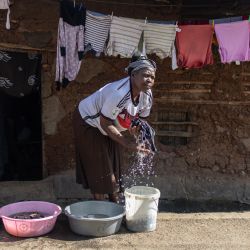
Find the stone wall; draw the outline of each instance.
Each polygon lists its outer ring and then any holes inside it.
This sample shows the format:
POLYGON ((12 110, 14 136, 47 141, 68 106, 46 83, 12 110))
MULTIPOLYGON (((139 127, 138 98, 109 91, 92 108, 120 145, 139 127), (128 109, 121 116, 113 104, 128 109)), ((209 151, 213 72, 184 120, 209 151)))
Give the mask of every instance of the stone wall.
MULTIPOLYGON (((245 185, 250 175, 250 99, 249 95, 250 75, 250 64, 246 63, 239 65, 222 65, 219 60, 215 47, 215 64, 203 69, 181 70, 171 71, 169 59, 161 60, 153 56, 151 58, 157 61, 158 68, 154 96, 154 106, 150 120, 158 133, 157 142, 158 152, 155 158, 154 166, 157 177, 153 180, 167 198, 186 198, 199 199, 208 198, 219 199, 224 198, 244 201, 248 200, 249 187, 245 185), (165 139, 177 138, 185 139, 184 145, 167 145, 161 142, 165 139), (177 115, 179 114, 187 114, 186 121, 175 120, 168 117, 164 118, 164 114, 177 115)), ((11 8, 11 31, 4 30, 5 18, 5 11, 0 12, 0 48, 21 51, 37 51, 43 54, 42 81, 44 170, 44 177, 62 173, 68 170, 73 170, 75 165, 71 118, 74 109, 80 100, 108 82, 121 78, 125 76, 124 69, 128 63, 128 59, 105 57, 95 58, 88 54, 84 60, 79 73, 75 81, 59 92, 55 90, 54 80, 55 74, 55 57, 58 17, 58 2, 46 0, 24 0, 15 2, 11 8)), ((154 13, 155 19, 162 19, 163 13, 154 13)), ((129 159, 131 153, 125 152, 125 159, 129 159)), ((129 165, 128 160, 124 167, 124 172, 129 165)))

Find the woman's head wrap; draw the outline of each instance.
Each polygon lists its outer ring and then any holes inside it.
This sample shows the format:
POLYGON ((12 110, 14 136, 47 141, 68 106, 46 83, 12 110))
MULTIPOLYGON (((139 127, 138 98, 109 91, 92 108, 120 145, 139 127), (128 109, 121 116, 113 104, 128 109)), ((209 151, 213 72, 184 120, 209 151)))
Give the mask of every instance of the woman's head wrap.
POLYGON ((156 71, 156 63, 152 60, 148 59, 145 55, 141 54, 136 54, 134 55, 133 55, 129 65, 125 69, 125 70, 130 76, 132 72, 133 72, 143 68, 147 68, 151 70, 156 71))

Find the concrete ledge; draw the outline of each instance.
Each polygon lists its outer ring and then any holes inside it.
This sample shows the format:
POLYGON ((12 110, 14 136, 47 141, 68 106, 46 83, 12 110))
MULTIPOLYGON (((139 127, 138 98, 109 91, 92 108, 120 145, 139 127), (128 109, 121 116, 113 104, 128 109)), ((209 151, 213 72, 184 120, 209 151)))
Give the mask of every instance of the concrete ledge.
POLYGON ((92 197, 90 191, 83 188, 82 185, 76 184, 75 177, 75 175, 73 171, 69 171, 63 174, 54 176, 54 190, 55 196, 59 199, 88 199, 92 197))
POLYGON ((161 192, 161 198, 171 200, 179 199, 196 200, 202 201, 209 200, 214 200, 237 201, 243 203, 250 204, 250 178, 245 177, 233 176, 229 176, 221 174, 213 175, 209 173, 199 173, 192 172, 188 173, 182 174, 175 173, 157 177, 154 181, 154 186, 158 188, 161 192))
POLYGON ((40 181, 16 181, 0 182, 0 204, 6 204, 14 202, 16 202, 24 200, 39 200, 52 201, 56 199, 56 197, 54 191, 53 178, 47 178, 47 179, 40 181))
MULTIPOLYGON (((161 199, 174 200, 181 199, 201 201, 213 200, 230 201, 237 201, 243 203, 250 204, 250 178, 244 177, 239 177, 220 175, 212 175, 192 172, 190 173, 167 173, 167 175, 157 177, 153 179, 154 186, 161 191, 161 199)), ((19 182, 15 181, 5 182, 0 182, 0 203, 7 203, 25 200, 56 200, 87 199, 91 198, 90 190, 84 190, 82 186, 75 183, 74 171, 70 170, 60 174, 52 176, 40 181, 27 181, 19 182)))
POLYGON ((221 220, 225 219, 230 220, 230 219, 235 220, 250 220, 250 212, 243 211, 245 212, 219 212, 213 213, 215 212, 203 213, 190 213, 186 214, 180 213, 167 213, 163 212, 158 213, 157 218, 157 219, 162 221, 167 220, 221 220))

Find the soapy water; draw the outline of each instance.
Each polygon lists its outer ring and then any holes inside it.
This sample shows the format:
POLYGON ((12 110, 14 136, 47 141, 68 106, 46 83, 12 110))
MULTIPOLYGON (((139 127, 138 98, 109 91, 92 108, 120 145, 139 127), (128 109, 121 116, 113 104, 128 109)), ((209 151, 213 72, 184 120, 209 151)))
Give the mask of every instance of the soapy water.
MULTIPOLYGON (((130 165, 126 171, 127 172, 122 175, 120 180, 121 186, 122 191, 133 186, 148 186, 153 187, 154 185, 154 179, 158 176, 155 174, 154 165, 154 157, 155 153, 153 152, 146 154, 138 151, 132 156, 133 160, 130 165)), ((119 199, 119 203, 124 204, 125 202, 124 194, 122 193, 121 192, 119 199)), ((147 142, 146 141, 144 147, 148 148, 147 146, 147 142)))

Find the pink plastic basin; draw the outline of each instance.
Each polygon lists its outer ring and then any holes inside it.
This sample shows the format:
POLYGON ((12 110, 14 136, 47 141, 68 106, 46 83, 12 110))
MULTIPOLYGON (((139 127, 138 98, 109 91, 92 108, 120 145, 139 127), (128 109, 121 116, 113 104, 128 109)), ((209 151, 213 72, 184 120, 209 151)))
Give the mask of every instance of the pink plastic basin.
POLYGON ((55 204, 47 202, 39 201, 25 201, 23 202, 13 203, 2 207, 0 210, 0 217, 2 218, 5 229, 9 234, 19 237, 30 237, 39 236, 45 234, 49 232, 53 229, 58 215, 62 212, 61 207, 55 204), (35 212, 35 211, 49 216, 38 219, 15 219, 8 216, 18 213, 29 212, 35 212))

